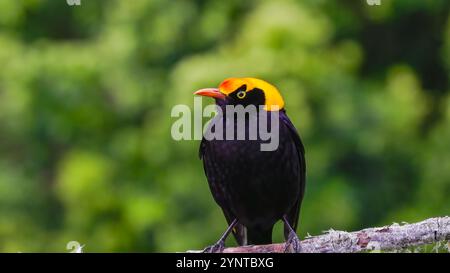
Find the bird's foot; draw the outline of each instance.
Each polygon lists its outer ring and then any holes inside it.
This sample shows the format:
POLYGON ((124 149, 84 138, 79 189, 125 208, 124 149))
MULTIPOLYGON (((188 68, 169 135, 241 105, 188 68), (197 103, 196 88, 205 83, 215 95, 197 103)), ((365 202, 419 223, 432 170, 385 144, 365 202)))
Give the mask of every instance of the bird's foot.
POLYGON ((203 253, 222 253, 225 248, 225 241, 227 237, 232 230, 234 226, 238 223, 237 219, 234 219, 228 227, 224 234, 222 236, 217 243, 211 246, 206 247, 203 251, 203 253))
POLYGON ((285 244, 285 248, 284 252, 287 253, 300 253, 302 249, 300 240, 295 232, 290 232, 288 236, 288 239, 285 244))
POLYGON ((222 240, 220 240, 215 244, 207 247, 201 252, 206 253, 222 253, 225 248, 225 242, 222 240))

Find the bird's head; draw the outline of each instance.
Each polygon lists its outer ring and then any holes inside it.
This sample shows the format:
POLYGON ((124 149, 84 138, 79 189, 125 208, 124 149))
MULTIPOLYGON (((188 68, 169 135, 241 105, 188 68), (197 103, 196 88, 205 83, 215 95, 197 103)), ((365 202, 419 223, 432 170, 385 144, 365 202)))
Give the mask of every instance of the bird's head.
POLYGON ((274 111, 283 109, 284 105, 284 101, 280 93, 276 87, 267 82, 260 79, 252 78, 230 78, 223 81, 218 88, 207 88, 198 90, 193 94, 211 97, 215 98, 217 104, 222 105, 244 105, 242 106, 253 105, 257 106, 263 105, 265 111, 274 111))

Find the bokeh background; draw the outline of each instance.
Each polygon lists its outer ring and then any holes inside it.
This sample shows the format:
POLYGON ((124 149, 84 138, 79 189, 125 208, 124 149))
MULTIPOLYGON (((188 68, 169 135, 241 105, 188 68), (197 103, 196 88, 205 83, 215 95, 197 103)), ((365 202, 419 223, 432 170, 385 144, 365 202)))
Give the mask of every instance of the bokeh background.
MULTIPOLYGON (((199 141, 174 141, 170 135, 172 107, 179 103, 193 105, 192 92, 198 88, 216 86, 225 78, 233 76, 250 76, 263 78, 279 87, 286 100, 288 113, 301 134, 306 147, 308 184, 301 214, 299 235, 318 234, 327 229, 351 230, 403 221, 409 222, 450 214, 450 101, 448 79, 450 71, 450 28, 448 0, 381 0, 381 6, 369 6, 365 0, 334 1, 316 0, 299 1, 181 0, 143 0, 123 1, 81 0, 81 6, 69 6, 65 0, 0 0, 0 252, 66 252, 66 243, 75 240, 84 245, 87 252, 167 252, 200 249, 216 241, 225 229, 226 222, 210 194, 198 154, 199 141)), ((283 240, 279 224, 274 235, 275 242, 283 240)))

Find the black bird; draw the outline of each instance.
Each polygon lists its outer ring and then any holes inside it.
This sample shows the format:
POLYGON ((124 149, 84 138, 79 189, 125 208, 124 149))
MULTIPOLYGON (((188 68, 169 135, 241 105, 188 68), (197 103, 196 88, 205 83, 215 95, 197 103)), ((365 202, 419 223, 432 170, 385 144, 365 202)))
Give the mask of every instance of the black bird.
POLYGON ((296 234, 300 208, 305 189, 306 171, 304 147, 297 131, 284 110, 284 101, 276 87, 262 80, 254 78, 230 78, 222 82, 218 88, 209 88, 198 90, 194 94, 215 98, 216 103, 224 114, 215 116, 210 124, 214 124, 220 118, 224 123, 223 137, 229 129, 237 128, 235 119, 227 123, 228 119, 226 113, 228 105, 236 106, 240 105, 244 106, 253 105, 261 109, 254 113, 245 114, 245 140, 208 139, 204 136, 201 142, 199 154, 203 162, 204 170, 214 199, 222 209, 229 226, 226 231, 217 243, 205 249, 206 252, 221 252, 225 246, 225 240, 231 231, 239 245, 272 244, 272 230, 275 223, 281 219, 284 223, 284 234, 286 241, 286 251, 300 252, 300 242, 296 234), (261 144, 268 142, 259 135, 253 140, 249 139, 249 121, 257 119, 263 114, 267 115, 267 124, 271 130, 270 117, 278 113, 279 143, 277 149, 270 151, 262 151, 261 144))

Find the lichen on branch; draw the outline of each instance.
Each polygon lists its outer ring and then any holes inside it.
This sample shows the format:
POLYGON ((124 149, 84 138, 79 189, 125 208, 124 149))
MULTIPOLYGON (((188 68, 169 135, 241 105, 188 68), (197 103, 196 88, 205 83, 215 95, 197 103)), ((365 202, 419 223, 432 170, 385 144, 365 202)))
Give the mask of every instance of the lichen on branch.
MULTIPOLYGON (((389 251, 400 250, 418 246, 441 242, 446 242, 450 241, 450 216, 431 218, 420 222, 401 225, 397 223, 382 227, 368 228, 358 231, 351 232, 330 230, 324 234, 316 236, 310 236, 302 241, 301 253, 349 253, 369 251, 389 251)), ((277 243, 279 244, 261 245, 245 246, 225 248, 223 253, 279 253, 285 251, 285 243, 277 243)), ((188 251, 191 252, 202 252, 200 251, 188 251)), ((447 242, 447 249, 450 247, 447 242)))

